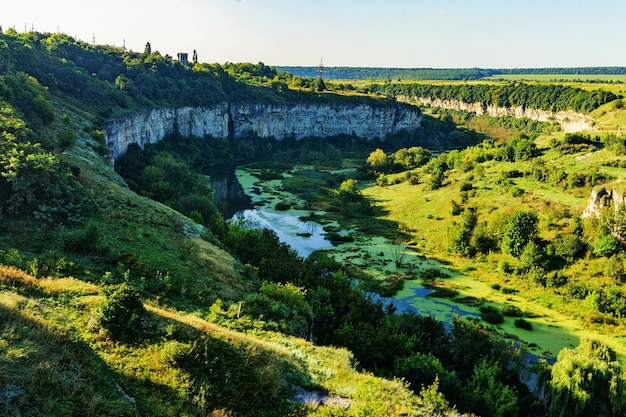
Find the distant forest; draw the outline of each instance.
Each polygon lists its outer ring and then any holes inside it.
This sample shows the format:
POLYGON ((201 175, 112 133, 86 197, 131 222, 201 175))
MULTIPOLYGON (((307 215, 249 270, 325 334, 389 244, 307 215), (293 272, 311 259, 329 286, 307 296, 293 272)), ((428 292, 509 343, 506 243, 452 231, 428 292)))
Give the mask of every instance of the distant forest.
POLYGON ((500 107, 520 106, 526 108, 541 109, 555 112, 569 110, 588 113, 602 105, 618 98, 615 94, 603 90, 589 91, 574 87, 558 85, 531 85, 523 83, 501 85, 495 84, 480 84, 476 85, 460 84, 391 83, 378 84, 374 83, 366 87, 367 91, 381 94, 391 97, 406 96, 404 97, 436 98, 446 100, 458 100, 468 103, 481 103, 485 106, 494 105, 500 107))
MULTIPOLYGON (((348 80, 386 79, 395 80, 467 80, 484 78, 496 75, 519 74, 551 74, 574 75, 619 75, 626 74, 626 67, 589 67, 567 68, 525 68, 503 69, 459 68, 444 68, 440 69, 434 68, 383 68, 361 67, 324 67, 323 72, 323 78, 331 80, 335 79, 348 80)), ((293 74, 295 76, 313 78, 318 76, 318 67, 286 66, 275 66, 276 70, 293 74)))

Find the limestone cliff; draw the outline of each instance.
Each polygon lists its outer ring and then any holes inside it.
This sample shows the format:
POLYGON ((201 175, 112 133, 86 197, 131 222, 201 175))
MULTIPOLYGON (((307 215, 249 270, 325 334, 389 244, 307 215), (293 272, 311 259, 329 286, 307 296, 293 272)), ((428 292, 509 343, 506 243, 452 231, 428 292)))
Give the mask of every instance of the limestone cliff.
POLYGON ((614 189, 607 190, 603 188, 599 190, 593 190, 590 196, 586 207, 582 215, 583 218, 592 217, 599 217, 603 209, 607 207, 612 207, 616 212, 620 205, 626 203, 626 196, 622 193, 614 189))
POLYGON ((585 130, 589 130, 593 129, 591 117, 571 111, 550 112, 550 111, 528 108, 517 106, 508 107, 486 106, 482 102, 468 103, 454 99, 442 99, 426 97, 404 97, 398 97, 398 100, 436 107, 471 112, 480 115, 486 114, 493 117, 497 117, 508 115, 518 118, 525 117, 533 120, 545 122, 555 122, 560 124, 562 131, 567 132, 579 132, 585 130))
POLYGON ((186 137, 192 135, 202 137, 208 135, 217 138, 243 138, 253 135, 266 138, 272 137, 279 140, 289 137, 300 139, 307 136, 329 137, 344 134, 352 134, 369 139, 378 138, 384 139, 387 134, 397 133, 403 130, 413 131, 420 127, 421 117, 419 108, 407 105, 375 106, 368 104, 303 103, 297 104, 221 103, 210 107, 198 108, 164 108, 148 110, 111 120, 105 130, 106 141, 114 160, 124 153, 130 144, 135 143, 142 147, 149 143, 155 143, 176 131, 186 137))

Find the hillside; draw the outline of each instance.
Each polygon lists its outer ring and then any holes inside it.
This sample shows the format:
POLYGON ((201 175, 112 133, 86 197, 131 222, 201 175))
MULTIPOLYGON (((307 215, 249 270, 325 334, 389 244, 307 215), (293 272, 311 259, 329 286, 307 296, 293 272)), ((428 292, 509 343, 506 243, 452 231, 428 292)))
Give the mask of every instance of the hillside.
MULTIPOLYGON (((360 269, 322 251, 303 259, 270 230, 249 228, 241 222, 226 223, 212 200, 207 169, 218 162, 250 161, 258 196, 269 191, 263 181, 272 181, 290 196, 272 205, 280 212, 300 203, 339 242, 355 238, 341 234, 343 226, 359 237, 405 237, 427 266, 437 259, 504 294, 506 289, 547 312, 571 315, 581 308, 590 331, 622 335, 624 259, 620 235, 611 234, 614 217, 588 221, 583 230, 575 216, 594 187, 621 189, 624 144, 619 134, 624 107, 609 93, 590 94, 569 88, 519 87, 555 109, 575 103, 603 129, 601 137, 564 134, 553 123, 482 116, 437 109, 420 110, 381 95, 395 96, 394 91, 357 91, 349 87, 281 73, 263 64, 182 64, 147 47, 143 53, 80 42, 62 34, 8 32, 0 35, 0 409, 4 415, 235 416, 430 416, 434 415, 535 416, 581 410, 589 415, 620 416, 626 407, 620 349, 592 340, 552 353, 549 361, 532 361, 521 338, 512 343, 492 324, 505 310, 489 299, 477 300, 481 314, 446 322, 384 304, 375 292, 390 296, 419 276, 450 299, 465 291, 434 269, 404 269, 404 275, 380 280, 368 275, 369 253, 360 269), (502 234, 518 207, 538 211, 523 233, 502 234), (293 109, 297 124, 337 128, 309 136, 290 127, 283 114, 293 109), (188 115, 223 109, 216 121, 228 135, 213 135, 205 119, 188 115), (389 127, 367 137, 352 124, 389 127), (111 126, 119 121, 119 142, 125 142, 116 153, 111 126), (277 129, 244 128, 256 110, 255 124, 277 129), (598 376, 587 384, 576 384, 581 373, 598 376), (550 102, 549 93, 559 91, 568 100, 550 102), (415 129, 401 129, 404 116, 415 129), (420 147, 458 150, 437 153, 420 147)), ((542 318, 518 311, 525 332, 542 318)), ((497 84, 479 91, 502 97, 513 92, 497 84)))
MULTIPOLYGON (((302 102, 381 102, 377 99, 320 97, 314 93, 259 86, 273 70, 255 66, 225 67, 200 64, 188 69, 157 53, 139 54, 106 46, 82 44, 65 35, 9 32, 0 35, 0 127, 2 152, 0 274, 0 407, 3 415, 151 415, 359 415, 428 415, 429 405, 404 385, 357 370, 353 356, 344 349, 317 346, 302 339, 262 328, 274 328, 228 307, 257 293, 261 282, 256 270, 233 257, 210 227, 224 228, 223 222, 208 200, 199 199, 207 221, 198 223, 165 205, 134 193, 107 162, 103 129, 106 118, 147 107, 208 105, 224 100, 253 100, 268 103, 296 100, 302 102), (245 80, 249 73, 242 70, 259 71, 259 80, 245 80)), ((177 178, 191 181, 197 193, 210 193, 202 178, 183 170, 177 178)))

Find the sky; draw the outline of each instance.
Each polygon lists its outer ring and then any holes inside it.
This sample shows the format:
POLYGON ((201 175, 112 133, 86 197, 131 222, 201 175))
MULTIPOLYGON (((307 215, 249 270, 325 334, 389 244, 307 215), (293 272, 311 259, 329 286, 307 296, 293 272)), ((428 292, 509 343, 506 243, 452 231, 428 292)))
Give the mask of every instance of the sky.
POLYGON ((179 52, 197 51, 199 61, 210 63, 241 62, 260 62, 274 66, 317 66, 323 60, 324 66, 423 68, 506 68, 626 66, 626 0, 311 0, 42 0, 0 0, 0 25, 3 29, 14 28, 18 31, 61 32, 85 41, 126 47, 141 52, 149 41, 153 50, 174 56, 179 52))

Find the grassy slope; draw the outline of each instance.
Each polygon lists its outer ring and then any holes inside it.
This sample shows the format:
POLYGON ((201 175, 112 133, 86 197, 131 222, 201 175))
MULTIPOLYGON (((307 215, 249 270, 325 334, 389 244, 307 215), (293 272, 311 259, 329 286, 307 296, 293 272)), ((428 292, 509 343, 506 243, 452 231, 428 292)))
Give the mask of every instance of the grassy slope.
MULTIPOLYGON (((437 190, 430 190, 426 184, 412 185, 406 182, 384 187, 371 186, 363 192, 387 213, 384 218, 398 223, 408 230, 413 230, 413 247, 417 252, 442 261, 460 274, 451 279, 448 284, 460 290, 460 294, 483 298, 501 307, 505 303, 512 303, 535 316, 532 320, 535 331, 527 332, 513 327, 513 320, 508 319, 498 331, 515 334, 524 340, 538 345, 537 353, 549 352, 555 354, 563 347, 576 345, 580 337, 592 336, 607 340, 618 351, 622 358, 626 357, 626 330, 622 324, 603 328, 580 324, 580 319, 588 314, 584 301, 566 302, 538 285, 502 271, 497 267, 503 260, 515 265, 516 260, 508 255, 492 254, 473 259, 461 258, 449 251, 451 240, 460 226, 461 218, 451 214, 451 200, 460 201, 460 185, 465 181, 471 181, 477 194, 466 204, 477 208, 479 226, 488 227, 490 232, 497 233, 504 225, 508 216, 520 207, 533 208, 539 212, 542 237, 550 240, 563 231, 569 230, 569 214, 583 213, 591 188, 567 191, 536 182, 526 177, 513 179, 515 185, 525 191, 521 197, 514 197, 497 183, 503 172, 513 170, 527 171, 531 163, 497 163, 493 161, 481 164, 484 168, 483 176, 470 172, 450 171, 443 187, 437 190), (500 292, 491 289, 491 284, 512 285, 522 290, 517 296, 505 296, 500 292)), ((607 150, 601 150, 590 154, 580 154, 561 156, 552 151, 546 151, 545 158, 569 171, 588 171, 590 167, 616 157, 607 150)), ((626 113, 609 103, 594 112, 597 131, 614 133, 626 126, 626 113)), ((567 272, 573 281, 592 281, 602 286, 603 259, 586 258, 576 262, 567 272)), ((621 187, 626 177, 626 173, 622 169, 600 168, 615 177, 606 187, 621 187)), ((537 139, 539 146, 549 144, 551 136, 544 136, 537 139)), ((563 134, 555 133, 552 137, 558 137, 563 134)))
POLYGON ((244 271, 243 266, 195 223, 166 206, 135 194, 92 148, 97 146, 81 129, 89 130, 95 118, 83 104, 57 97, 55 102, 58 115, 67 114, 79 134, 78 143, 61 156, 80 169, 80 179, 94 194, 94 211, 86 221, 98 231, 94 244, 97 255, 91 256, 70 244, 86 230, 83 226, 41 228, 29 219, 13 218, 0 224, 2 249, 18 248, 25 258, 22 264, 35 274, 33 259, 43 260, 46 253, 54 253, 69 262, 54 278, 37 277, 0 265, 0 415, 97 416, 177 416, 210 415, 214 409, 234 409, 240 401, 250 401, 249 415, 283 415, 298 410, 299 415, 327 415, 327 407, 307 408, 286 402, 296 385, 349 398, 353 404, 346 415, 426 415, 418 398, 402 384, 358 372, 353 356, 344 349, 318 347, 308 342, 276 333, 245 333, 229 330, 207 321, 209 308, 217 298, 234 301, 253 291, 255 284, 244 271), (93 329, 89 319, 101 300, 103 285, 128 279, 155 297, 146 304, 157 330, 141 344, 114 343, 93 329), (198 340, 210 340, 226 354, 215 353, 216 367, 226 367, 235 378, 229 385, 225 375, 212 375, 210 364, 196 363, 191 350, 198 340), (219 382, 198 388, 195 372, 200 372, 219 382), (246 386, 250 373, 260 378, 260 385, 246 386), (275 389, 280 400, 269 400, 269 388, 275 389), (194 365, 181 366, 181 356, 194 365))
MULTIPOLYGON (((0 328, 0 386, 14 394, 9 401, 5 395, 0 406, 11 415, 89 416, 176 415, 205 415, 213 409, 211 404, 205 404, 205 412, 198 404, 192 371, 180 365, 181 360, 191 349, 195 340, 206 338, 227 344, 242 361, 229 364, 234 379, 248 367, 259 367, 264 370, 264 379, 259 387, 236 386, 245 396, 263 398, 267 393, 262 389, 277 385, 285 390, 284 399, 288 398, 294 385, 336 394, 352 400, 351 410, 369 415, 425 415, 416 398, 401 384, 356 372, 352 355, 344 349, 316 346, 303 340, 269 332, 244 334, 213 324, 198 316, 164 308, 155 304, 146 305, 154 323, 161 329, 161 336, 149 339, 137 345, 115 343, 90 330, 89 315, 101 298, 98 287, 72 278, 38 280, 18 270, 0 266, 0 312, 3 318, 0 328)), ((216 392, 229 387, 227 376, 217 375, 223 385, 212 387, 216 392)), ((200 371, 210 374, 212 370, 199 362, 200 371)), ((285 402, 281 416, 290 407, 285 402)), ((267 415, 278 412, 269 407, 267 415)), ((249 410, 251 415, 258 415, 256 410, 249 410)), ((323 414, 324 406, 315 411, 323 414)))

